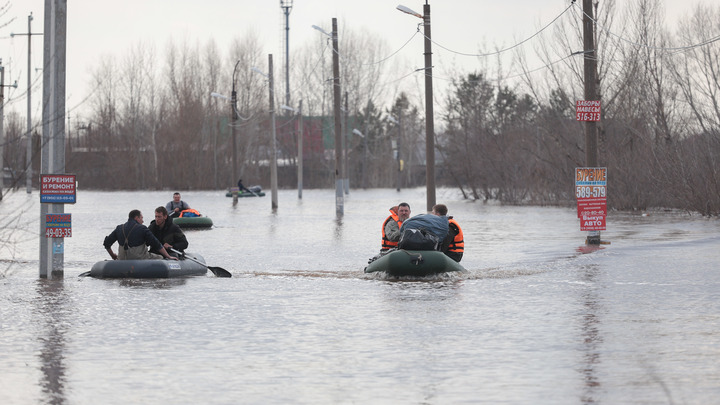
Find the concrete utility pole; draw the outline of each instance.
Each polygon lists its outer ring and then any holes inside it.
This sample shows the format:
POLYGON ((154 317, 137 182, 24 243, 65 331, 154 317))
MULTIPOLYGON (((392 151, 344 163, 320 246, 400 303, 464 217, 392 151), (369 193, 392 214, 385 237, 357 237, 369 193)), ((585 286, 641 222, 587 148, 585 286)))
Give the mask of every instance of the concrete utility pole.
POLYGON ((434 121, 433 98, 432 67, 431 32, 430 7, 427 1, 423 8, 424 12, 423 19, 425 41, 424 45, 425 67, 426 119, 426 175, 427 211, 431 212, 433 207, 436 203, 435 166, 434 139, 434 121))
POLYGON ((275 115, 274 86, 273 61, 272 54, 268 54, 268 62, 269 96, 270 114, 272 129, 272 156, 270 160, 271 182, 271 207, 273 211, 276 211, 278 207, 278 191, 277 168, 277 152, 276 129, 275 115))
POLYGON ((345 195, 349 195, 349 170, 348 159, 349 147, 348 118, 349 113, 348 110, 348 93, 346 90, 344 93, 343 130, 344 129, 342 136, 343 162, 343 169, 344 177, 343 182, 345 195))
MULTIPOLYGON (((232 148, 232 172, 231 185, 235 183, 239 177, 238 176, 237 147, 237 137, 236 130, 238 117, 237 108, 236 76, 237 69, 241 60, 237 60, 233 72, 232 79, 231 102, 231 126, 232 148)), ((238 194, 236 192, 233 196, 233 204, 237 203, 238 194)), ((238 190, 239 193, 242 190, 238 190)))
POLYGON ((302 199, 303 177, 303 126, 302 103, 302 98, 299 102, 298 113, 299 118, 298 127, 298 167, 297 177, 298 179, 298 199, 302 199))
POLYGON ((339 72, 339 55, 338 42, 337 19, 333 17, 332 22, 333 63, 333 90, 334 112, 335 144, 335 170, 336 192, 336 215, 338 218, 344 216, 344 198, 343 183, 344 173, 342 157, 342 134, 341 111, 341 92, 339 72))
POLYGON ((3 161, 5 140, 4 131, 4 87, 12 87, 17 88, 17 81, 12 85, 4 85, 4 66, 2 66, 2 59, 0 59, 0 202, 3 198, 4 176, 4 159, 3 161))
MULTIPOLYGON (((585 100, 598 100, 597 89, 596 64, 597 66, 597 54, 594 41, 594 26, 593 7, 592 0, 583 0, 583 32, 584 54, 584 96, 585 100)), ((595 121, 585 121, 585 143, 586 167, 597 167, 598 163, 597 127, 595 121)), ((587 244, 600 244, 600 231, 588 231, 588 235, 586 241, 587 244)))
MULTIPOLYGON (((65 170, 65 127, 66 49, 66 40, 67 0, 45 0, 44 22, 46 35, 44 39, 43 66, 43 99, 42 122, 43 122, 41 171, 45 174, 63 174, 65 170)), ((45 219, 47 214, 64 214, 64 203, 41 203, 40 228, 40 258, 39 274, 40 278, 62 278, 64 274, 64 237, 45 237, 46 226, 45 219)))
POLYGON ((280 0, 280 6, 283 10, 285 17, 285 68, 286 94, 285 105, 290 106, 290 99, 289 64, 289 15, 293 5, 293 0, 280 0))
POLYGON ((31 28, 31 23, 33 19, 32 12, 28 17, 28 32, 19 34, 13 33, 10 34, 11 37, 28 35, 28 57, 27 80, 27 133, 26 135, 27 139, 26 158, 27 162, 26 175, 26 189, 28 194, 32 193, 32 131, 31 108, 31 81, 32 77, 31 72, 32 71, 31 64, 31 41, 32 35, 42 35, 42 33, 32 33, 31 28))

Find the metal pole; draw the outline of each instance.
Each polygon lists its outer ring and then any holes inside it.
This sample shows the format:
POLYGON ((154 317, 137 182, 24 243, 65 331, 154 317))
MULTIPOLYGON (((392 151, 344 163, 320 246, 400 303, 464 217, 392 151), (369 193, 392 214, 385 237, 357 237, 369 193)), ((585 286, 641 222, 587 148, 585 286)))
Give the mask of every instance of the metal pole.
MULTIPOLYGON (((47 34, 44 39, 43 66, 43 90, 41 168, 41 172, 47 174, 63 174, 65 170, 65 126, 66 46, 66 40, 67 0, 45 0, 44 27, 47 34)), ((39 274, 40 278, 62 278, 64 274, 64 237, 46 237, 46 215, 51 214, 64 214, 64 203, 41 203, 40 216, 40 258, 39 274)))
POLYGON ((290 95, 289 72, 289 15, 293 5, 293 0, 280 0, 281 8, 283 8, 285 16, 285 62, 286 96, 285 105, 290 106, 290 95))
POLYGON ((270 114, 272 129, 272 138, 270 166, 271 174, 271 207, 273 211, 276 211, 278 207, 278 192, 277 169, 277 152, 276 131, 274 97, 273 61, 272 54, 268 54, 268 59, 269 73, 268 71, 269 83, 269 96, 270 114))
POLYGON ((333 60, 333 89, 335 140, 335 172, 336 194, 336 216, 341 218, 344 214, 344 206, 342 150, 341 140, 342 136, 341 109, 341 92, 339 72, 339 55, 338 42, 337 19, 333 17, 332 24, 333 60))
MULTIPOLYGON (((233 72, 232 79, 231 104, 231 113, 232 121, 231 126, 232 148, 232 168, 231 185, 235 183, 239 177, 238 176, 237 149, 237 140, 236 129, 238 117, 237 110, 237 102, 236 81, 235 77, 240 60, 238 60, 235 65, 233 72)), ((238 194, 240 190, 233 195, 233 204, 237 203, 238 194)))
POLYGON ((297 175, 298 179, 298 198, 302 200, 303 176, 303 126, 302 103, 302 98, 299 102, 299 106, 298 110, 299 120, 298 127, 299 125, 298 134, 298 171, 297 175))
POLYGON ((431 34, 430 5, 425 1, 423 18, 424 22, 424 31, 425 41, 424 46, 425 66, 426 118, 426 174, 427 212, 431 211, 436 202, 434 142, 434 121, 433 100, 432 67, 431 34))
POLYGON ((31 22, 33 18, 31 13, 28 17, 28 60, 27 83, 28 87, 27 92, 27 134, 26 157, 27 162, 26 175, 26 191, 29 195, 32 191, 32 174, 33 170, 32 163, 32 132, 31 109, 31 40, 32 36, 31 29, 31 22))
MULTIPOLYGON (((593 15, 592 0, 583 0, 583 31, 584 53, 584 96, 585 100, 598 100, 596 89, 596 66, 597 56, 594 43, 593 24, 593 15)), ((597 130, 595 121, 585 121, 585 143, 586 167, 597 167, 598 159, 597 130)), ((591 244, 600 244, 600 231, 588 231, 586 243, 591 244)))
POLYGON ((346 90, 344 93, 344 113, 343 115, 344 119, 343 126, 344 130, 342 136, 343 162, 343 177, 344 189, 345 195, 349 195, 349 177, 348 154, 349 139, 348 134, 348 93, 346 90))
POLYGON ((4 69, 0 58, 0 202, 3 198, 4 176, 4 162, 3 158, 4 154, 4 142, 5 144, 4 134, 4 69))

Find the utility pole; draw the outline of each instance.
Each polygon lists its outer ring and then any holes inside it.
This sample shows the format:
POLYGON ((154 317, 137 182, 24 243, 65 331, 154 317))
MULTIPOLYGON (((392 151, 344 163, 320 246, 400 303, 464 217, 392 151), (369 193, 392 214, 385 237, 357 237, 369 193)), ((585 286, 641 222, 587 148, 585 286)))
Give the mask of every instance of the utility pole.
POLYGON ((298 171, 297 175, 298 179, 298 199, 302 199, 303 177, 303 126, 302 103, 302 98, 299 102, 298 113, 299 118, 298 129, 298 171))
POLYGON ((434 121, 433 98, 432 67, 431 32, 430 5, 427 2, 423 7, 424 12, 423 16, 424 34, 425 39, 424 46, 425 67, 424 71, 425 75, 426 133, 426 182, 427 204, 427 212, 431 212, 433 207, 436 203, 435 167, 434 138, 434 121))
MULTIPOLYGON (((236 76, 237 69, 241 60, 237 60, 233 72, 232 79, 231 102, 231 115, 232 119, 231 126, 232 150, 232 173, 231 184, 235 184, 235 182, 238 177, 237 146, 237 139, 236 130, 238 117, 237 108, 236 76)), ((238 193, 233 194, 233 204, 237 204, 238 194, 241 190, 238 190, 238 193)))
MULTIPOLYGON (((50 33, 44 37, 43 67, 43 101, 42 118, 43 126, 42 135, 41 172, 45 174, 63 174, 65 170, 65 123, 64 116, 65 112, 66 60, 66 40, 67 0, 45 0, 45 32, 50 33)), ((41 203, 40 218, 40 258, 39 274, 40 278, 62 278, 64 274, 64 237, 46 237, 46 224, 45 220, 48 214, 64 214, 64 203, 41 203)))
POLYGON ((344 205, 343 182, 344 174, 342 156, 342 144, 341 140, 342 136, 341 109, 341 92, 339 72, 339 55, 338 42, 337 19, 333 17, 332 22, 333 63, 333 90, 334 112, 335 144, 335 171, 336 193, 336 216, 339 218, 344 216, 344 205))
POLYGON ((11 37, 28 35, 28 57, 27 80, 27 136, 26 134, 27 139, 26 158, 27 162, 26 175, 26 190, 29 195, 32 191, 32 131, 31 108, 31 78, 32 80, 31 71, 31 41, 32 35, 42 35, 42 33, 32 33, 31 28, 31 23, 33 19, 32 12, 28 17, 28 32, 19 34, 11 33, 11 37))
POLYGON ((285 85, 286 94, 285 105, 290 106, 290 95, 289 72, 289 15, 293 5, 293 0, 280 0, 280 6, 283 10, 285 17, 285 75, 286 87, 285 85))
POLYGON ((4 176, 4 159, 3 161, 5 140, 4 131, 4 87, 12 87, 17 88, 17 81, 12 85, 4 85, 4 66, 2 66, 2 59, 0 59, 0 202, 3 198, 4 176))
POLYGON ((342 138, 343 160, 344 178, 343 182, 345 195, 349 195, 349 179, 348 150, 349 143, 348 124, 348 93, 346 90, 344 93, 344 101, 343 128, 344 130, 342 138))
MULTIPOLYGON (((597 80, 596 74, 597 56, 594 40, 594 26, 593 7, 592 0, 583 0, 583 17, 584 69, 584 96, 585 100, 598 100, 596 84, 597 80)), ((595 121, 585 121, 585 149, 586 167, 597 167, 598 163, 598 154, 597 129, 595 121)), ((588 231, 588 235, 586 241, 587 244, 600 244, 600 231, 588 231)))
POLYGON ((273 213, 278 209, 278 191, 277 168, 277 152, 276 129, 275 115, 274 86, 273 61, 272 54, 268 54, 268 64, 269 94, 270 114, 272 129, 272 155, 270 160, 271 182, 271 206, 273 213))

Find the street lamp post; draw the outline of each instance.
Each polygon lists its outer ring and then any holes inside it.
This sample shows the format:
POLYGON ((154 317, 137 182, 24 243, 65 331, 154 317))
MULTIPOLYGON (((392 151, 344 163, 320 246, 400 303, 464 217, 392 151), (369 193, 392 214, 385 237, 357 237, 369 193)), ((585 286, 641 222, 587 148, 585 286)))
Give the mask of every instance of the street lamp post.
POLYGON ((0 59, 0 202, 3 198, 4 176, 4 159, 3 161, 5 140, 4 133, 4 87, 12 87, 17 88, 17 81, 12 85, 4 85, 4 66, 2 66, 2 59, 0 59))
POLYGON ((431 32, 430 7, 427 0, 423 7, 423 15, 422 15, 400 4, 396 9, 423 19, 424 32, 425 42, 424 40, 425 77, 426 131, 426 177, 427 211, 431 211, 436 202, 435 183, 434 130, 433 96, 432 81, 432 65, 431 32))
POLYGON ((272 132, 271 149, 270 168, 271 182, 271 207, 273 211, 276 211, 278 207, 278 200, 277 165, 277 153, 276 130, 274 100, 273 58, 272 54, 268 54, 268 74, 264 73, 257 68, 253 67, 252 70, 264 76, 268 79, 269 91, 269 103, 272 132))
POLYGON ((302 104, 302 98, 299 102, 299 106, 297 110, 293 108, 286 105, 281 106, 282 109, 288 110, 297 113, 299 118, 298 121, 298 126, 297 143, 298 147, 297 154, 297 179, 298 195, 298 199, 302 199, 303 179, 303 127, 302 104))
POLYGON ((28 85, 27 94, 27 139, 26 158, 27 162, 26 175, 26 190, 29 195, 32 191, 32 131, 31 108, 32 107, 31 100, 31 60, 31 39, 32 35, 42 35, 42 33, 31 33, 31 23, 33 19, 32 12, 28 17, 28 32, 19 34, 15 33, 10 33, 10 37, 28 35, 28 60, 27 81, 28 85))

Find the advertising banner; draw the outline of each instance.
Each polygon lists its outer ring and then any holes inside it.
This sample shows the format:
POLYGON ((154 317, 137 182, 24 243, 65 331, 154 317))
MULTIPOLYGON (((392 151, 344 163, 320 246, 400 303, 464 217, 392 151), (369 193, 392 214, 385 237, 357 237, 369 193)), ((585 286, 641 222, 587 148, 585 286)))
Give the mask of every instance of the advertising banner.
POLYGON ((46 214, 45 238, 59 238, 70 237, 72 236, 71 219, 71 213, 63 213, 59 214, 46 214))
POLYGON ((42 174, 40 192, 41 203, 68 203, 72 204, 76 203, 76 176, 71 174, 42 174))
POLYGON ((576 178, 575 182, 577 205, 577 215, 581 222, 581 231, 597 231, 606 229, 607 203, 607 168, 589 168, 576 168, 576 178))

